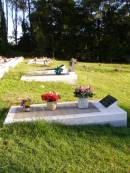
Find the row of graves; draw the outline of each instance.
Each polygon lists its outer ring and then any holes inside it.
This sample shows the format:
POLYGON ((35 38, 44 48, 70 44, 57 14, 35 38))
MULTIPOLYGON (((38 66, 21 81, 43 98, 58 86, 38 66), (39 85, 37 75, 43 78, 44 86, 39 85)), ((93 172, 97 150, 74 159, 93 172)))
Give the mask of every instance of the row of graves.
POLYGON ((70 84, 74 84, 77 80, 77 74, 75 72, 75 65, 77 62, 77 60, 73 58, 72 58, 70 62, 70 66, 68 70, 65 66, 66 65, 61 65, 51 69, 47 69, 42 71, 34 71, 36 72, 26 74, 21 77, 21 80, 25 81, 29 81, 46 82, 65 82, 70 84))
POLYGON ((35 64, 47 66, 52 63, 53 63, 53 59, 51 58, 46 57, 42 57, 38 58, 36 57, 33 59, 29 60, 28 64, 35 64))
MULTIPOLYGON (((118 106, 118 100, 115 98, 109 95, 100 100, 89 100, 89 97, 91 97, 95 94, 92 88, 89 86, 85 87, 81 86, 74 89, 74 96, 77 98, 77 102, 57 102, 62 98, 58 93, 54 92, 43 93, 41 96, 41 101, 47 102, 43 104, 33 104, 30 98, 25 98, 21 99, 19 106, 12 106, 10 109, 4 122, 4 124, 8 124, 22 122, 30 122, 35 121, 44 120, 48 122, 61 123, 67 125, 84 125, 88 124, 88 125, 92 124, 101 125, 108 124, 116 127, 121 126, 127 126, 127 112, 118 106)), ((75 71, 75 64, 77 63, 76 59, 71 59, 69 70, 63 65, 56 67, 53 69, 47 69, 44 71, 39 71, 22 76, 21 80, 30 81, 53 82, 66 82, 72 84, 76 82, 77 78, 75 71)))
POLYGON ((18 64, 24 60, 24 58, 22 57, 8 58, 0 56, 0 78, 2 78, 5 74, 6 73, 11 69, 9 68, 13 68, 18 64))

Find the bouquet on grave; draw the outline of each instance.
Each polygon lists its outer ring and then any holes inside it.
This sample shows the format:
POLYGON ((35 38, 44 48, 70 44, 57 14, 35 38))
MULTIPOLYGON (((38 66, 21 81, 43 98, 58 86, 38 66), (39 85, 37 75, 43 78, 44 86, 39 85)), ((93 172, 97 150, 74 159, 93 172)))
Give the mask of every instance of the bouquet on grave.
POLYGON ((85 87, 81 86, 79 87, 77 87, 74 92, 74 96, 80 98, 85 98, 92 97, 94 94, 93 89, 89 86, 85 87))
POLYGON ((51 92, 51 91, 47 93, 41 95, 42 100, 48 102, 56 102, 60 99, 60 95, 55 92, 51 92))
POLYGON ((20 106, 21 106, 23 110, 28 111, 30 111, 30 107, 32 102, 30 98, 28 97, 24 99, 21 99, 21 101, 20 106))

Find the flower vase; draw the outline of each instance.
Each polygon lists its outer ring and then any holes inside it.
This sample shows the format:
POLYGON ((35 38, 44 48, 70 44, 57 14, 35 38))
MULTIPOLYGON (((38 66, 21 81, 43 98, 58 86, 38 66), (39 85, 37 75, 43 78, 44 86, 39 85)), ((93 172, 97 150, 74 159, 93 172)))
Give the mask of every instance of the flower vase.
POLYGON ((22 106, 22 111, 25 112, 30 112, 30 107, 22 106))
POLYGON ((83 108, 88 108, 89 105, 88 100, 87 98, 79 98, 78 101, 78 108, 82 109, 83 108))
POLYGON ((30 107, 25 107, 25 112, 30 112, 30 107))
POLYGON ((47 102, 47 106, 48 110, 54 111, 55 109, 56 111, 57 103, 58 102, 47 102))

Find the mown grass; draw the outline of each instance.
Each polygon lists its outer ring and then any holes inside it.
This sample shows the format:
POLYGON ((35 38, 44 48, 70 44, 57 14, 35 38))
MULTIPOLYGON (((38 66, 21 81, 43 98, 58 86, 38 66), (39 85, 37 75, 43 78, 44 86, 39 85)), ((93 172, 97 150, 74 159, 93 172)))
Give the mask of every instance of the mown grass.
MULTIPOLYGON (((95 173, 110 172, 117 173, 130 171, 130 127, 129 123, 130 121, 130 92, 129 88, 130 84, 130 65, 82 63, 78 63, 76 70, 79 78, 77 84, 71 85, 60 83, 50 83, 28 82, 20 81, 20 76, 29 71, 40 70, 44 68, 41 66, 28 65, 24 62, 8 73, 0 82, 0 173, 36 173, 77 173, 89 173, 93 172, 95 173), (18 98, 29 96, 33 101, 33 103, 42 103, 40 97, 41 93, 52 90, 59 92, 62 98, 61 101, 69 101, 74 100, 73 91, 76 85, 85 85, 89 84, 93 86, 96 94, 93 99, 99 99, 108 94, 110 94, 119 99, 119 105, 128 112, 128 127, 118 128, 107 126, 65 126, 57 124, 49 124, 45 122, 25 123, 16 124, 7 126, 3 126, 3 122, 10 106, 18 103, 18 98)), ((58 61, 53 65, 64 64, 68 65, 68 62, 62 61, 58 61)))

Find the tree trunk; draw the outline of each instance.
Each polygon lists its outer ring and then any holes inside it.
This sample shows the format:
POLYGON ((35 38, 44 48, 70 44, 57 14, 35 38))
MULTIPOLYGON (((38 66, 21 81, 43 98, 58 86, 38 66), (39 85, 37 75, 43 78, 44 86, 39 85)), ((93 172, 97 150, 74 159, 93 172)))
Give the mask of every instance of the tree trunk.
POLYGON ((17 46, 17 36, 18 28, 17 30, 18 24, 18 14, 17 16, 18 12, 18 7, 17 2, 16 0, 15 9, 15 29, 14 33, 15 39, 15 43, 17 46))
POLYGON ((7 38, 8 36, 8 0, 6 0, 6 26, 7 30, 6 28, 7 34, 7 38))
POLYGON ((7 36, 6 23, 5 19, 4 10, 2 5, 2 1, 0 0, 0 39, 3 40, 6 44, 7 42, 7 36))
MULTIPOLYGON (((31 1, 29 0, 27 0, 28 4, 28 13, 30 25, 31 25, 31 20, 30 22, 31 18, 30 20, 31 12, 31 1)), ((30 27, 31 29, 31 26, 30 27)))

